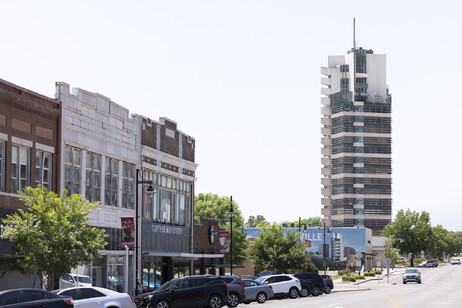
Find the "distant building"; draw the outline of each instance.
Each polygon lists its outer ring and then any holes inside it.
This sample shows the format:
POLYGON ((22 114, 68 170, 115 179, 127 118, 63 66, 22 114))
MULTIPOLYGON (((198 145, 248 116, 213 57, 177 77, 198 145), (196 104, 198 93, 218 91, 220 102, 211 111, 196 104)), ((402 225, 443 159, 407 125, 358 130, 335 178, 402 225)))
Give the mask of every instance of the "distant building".
POLYGON ((392 221, 392 149, 391 126, 392 119, 391 98, 386 81, 386 56, 382 54, 374 54, 372 50, 354 47, 346 55, 328 56, 328 67, 322 67, 321 72, 325 77, 320 80, 323 86, 321 93, 325 96, 321 99, 322 167, 322 209, 323 221, 330 227, 365 227, 371 229, 374 236, 380 234, 384 227, 392 221))
POLYGON ((356 253, 355 249, 352 247, 345 246, 343 250, 343 254, 344 256, 353 255, 356 253))
MULTIPOLYGON (((58 192, 59 174, 60 140, 61 105, 59 101, 42 95, 0 79, 0 218, 6 218, 7 214, 12 214, 18 210, 26 208, 24 202, 19 200, 20 196, 17 192, 28 186, 35 187, 39 184, 48 188, 48 190, 58 192)), ((0 278, 0 290, 23 287, 40 287, 39 279, 22 275, 17 272, 8 272, 0 278)), ((0 239, 0 255, 3 264, 9 255, 9 241, 0 239)))
POLYGON ((339 233, 333 233, 331 240, 332 246, 332 257, 336 262, 341 261, 344 257, 343 251, 342 248, 342 235, 339 233))

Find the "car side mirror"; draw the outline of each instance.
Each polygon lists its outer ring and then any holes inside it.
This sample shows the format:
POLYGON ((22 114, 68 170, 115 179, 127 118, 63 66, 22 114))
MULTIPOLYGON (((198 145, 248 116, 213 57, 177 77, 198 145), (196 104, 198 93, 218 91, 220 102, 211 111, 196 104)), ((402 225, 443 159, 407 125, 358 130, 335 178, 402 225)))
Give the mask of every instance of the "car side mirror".
POLYGON ((177 286, 173 286, 170 290, 172 292, 176 291, 178 288, 177 286))

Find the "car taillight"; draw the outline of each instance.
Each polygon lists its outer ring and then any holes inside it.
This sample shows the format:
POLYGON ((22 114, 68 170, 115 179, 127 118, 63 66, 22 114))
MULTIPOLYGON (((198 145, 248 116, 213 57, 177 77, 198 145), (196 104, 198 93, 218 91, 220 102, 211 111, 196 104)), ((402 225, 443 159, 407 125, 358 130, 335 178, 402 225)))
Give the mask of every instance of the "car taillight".
POLYGON ((242 280, 241 280, 237 282, 237 284, 242 285, 244 285, 242 280))
POLYGON ((134 300, 132 296, 128 291, 127 293, 130 297, 132 301, 133 304, 134 302, 134 300))
POLYGON ((224 284, 227 289, 228 287, 226 281, 224 284))
POLYGON ((65 302, 69 304, 73 304, 73 302, 72 298, 68 298, 64 300, 66 301, 65 302))
POLYGON ((273 286, 269 285, 269 288, 272 289, 272 287, 273 286))

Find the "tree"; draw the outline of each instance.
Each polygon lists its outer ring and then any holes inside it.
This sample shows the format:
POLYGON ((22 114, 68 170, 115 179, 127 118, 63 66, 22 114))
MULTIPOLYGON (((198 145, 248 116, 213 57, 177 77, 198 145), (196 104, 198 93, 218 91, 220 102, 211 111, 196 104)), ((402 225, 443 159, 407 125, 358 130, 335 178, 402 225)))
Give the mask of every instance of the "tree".
POLYGON ((268 223, 263 215, 257 215, 256 217, 254 216, 249 216, 246 225, 248 228, 253 228, 264 225, 268 225, 270 223, 268 223))
POLYGON ((278 272, 286 272, 291 269, 303 269, 307 267, 307 254, 304 246, 299 241, 299 235, 295 232, 290 232, 285 235, 283 226, 273 225, 269 228, 265 228, 260 230, 258 238, 251 242, 248 250, 251 259, 258 269, 275 270, 278 272))
POLYGON ((385 257, 390 258, 391 261, 393 265, 397 264, 399 262, 400 258, 398 253, 394 248, 393 250, 391 236, 386 240, 385 245, 385 257))
MULTIPOLYGON (((197 196, 195 196, 194 221, 199 224, 200 217, 212 218, 219 220, 219 227, 230 230, 230 218, 229 214, 230 206, 230 199, 227 197, 220 197, 215 194, 205 194, 201 193, 197 196)), ((233 199, 233 212, 234 210, 233 221, 232 247, 233 255, 233 263, 240 264, 246 259, 246 235, 243 230, 244 223, 244 219, 242 216, 237 203, 233 199)), ((225 257, 226 262, 230 263, 230 256, 228 253, 225 257)))
POLYGON ((40 186, 36 188, 26 187, 20 194, 27 207, 27 210, 20 210, 4 219, 2 238, 10 240, 10 247, 12 255, 16 258, 16 266, 22 273, 39 276, 41 281, 45 280, 47 289, 52 290, 57 279, 79 265, 89 264, 98 255, 98 251, 104 248, 105 231, 90 226, 88 214, 95 209, 98 203, 91 203, 76 193, 68 197, 66 189, 60 196, 40 186))
POLYGON ((434 227, 433 226, 432 231, 434 235, 431 247, 429 252, 436 258, 442 258, 444 253, 447 255, 451 255, 460 252, 460 243, 458 237, 453 233, 451 233, 440 225, 438 225, 434 227))
POLYGON ((405 213, 404 210, 399 210, 392 224, 386 226, 383 231, 382 234, 390 239, 393 247, 398 249, 404 254, 412 253, 411 262, 411 266, 414 266, 414 257, 422 251, 426 252, 430 251, 433 234, 430 224, 430 217, 429 213, 424 211, 420 213, 408 209, 405 213))

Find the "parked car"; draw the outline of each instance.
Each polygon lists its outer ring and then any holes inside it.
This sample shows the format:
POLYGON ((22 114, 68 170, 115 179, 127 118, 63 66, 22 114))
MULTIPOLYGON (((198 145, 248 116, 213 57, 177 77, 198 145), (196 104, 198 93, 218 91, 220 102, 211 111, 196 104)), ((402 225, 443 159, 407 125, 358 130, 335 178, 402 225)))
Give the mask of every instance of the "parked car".
POLYGON ((262 277, 276 274, 272 271, 262 271, 260 272, 256 275, 256 278, 262 277))
POLYGON ((436 267, 438 266, 438 262, 435 260, 427 260, 419 264, 419 267, 436 267))
POLYGON ((219 308, 228 303, 228 288, 226 283, 222 278, 211 275, 199 275, 197 276, 190 276, 173 279, 165 283, 159 288, 151 292, 141 294, 135 297, 135 303, 137 307, 141 307, 164 308, 189 307, 204 306, 211 308, 219 308))
POLYGON ((294 274, 294 276, 302 281, 303 280, 307 280, 312 282, 313 284, 313 290, 311 294, 314 296, 318 296, 323 294, 324 293, 330 293, 330 288, 327 287, 322 278, 318 273, 312 272, 304 272, 306 273, 302 273, 294 274))
POLYGON ((228 306, 231 307, 235 307, 244 300, 245 296, 245 291, 243 282, 239 277, 233 276, 219 276, 227 283, 228 289, 228 306))
POLYGON ((403 274, 403 284, 405 284, 409 281, 411 281, 418 282, 420 285, 421 281, 421 273, 418 269, 414 268, 408 268, 407 270, 406 268, 403 274))
POLYGON ((332 278, 329 275, 325 274, 320 274, 321 277, 324 281, 327 287, 328 286, 331 290, 334 289, 334 286, 332 278))
POLYGON ((461 265, 461 259, 459 258, 452 258, 451 261, 451 265, 461 265))
POLYGON ((245 297, 243 302, 247 304, 251 302, 255 301, 259 303, 264 303, 268 299, 273 297, 274 293, 271 285, 265 284, 260 283, 254 280, 247 279, 243 280, 245 292, 245 297))
POLYGON ((69 288, 52 291, 60 295, 65 295, 71 297, 74 301, 74 307, 78 308, 82 307, 103 308, 107 307, 120 308, 136 308, 134 301, 130 293, 121 293, 108 289, 97 287, 72 287, 74 288, 69 288))
POLYGON ((86 275, 74 274, 66 274, 59 279, 59 288, 61 289, 73 287, 87 286, 91 286, 92 284, 91 279, 90 277, 86 275))
POLYGON ((311 294, 313 294, 314 286, 313 282, 311 280, 307 280, 299 279, 300 280, 301 288, 299 294, 300 297, 306 297, 311 294))
POLYGON ((286 274, 281 274, 275 275, 266 276, 255 279, 258 283, 267 284, 271 285, 274 293, 274 297, 281 298, 288 296, 293 299, 298 297, 301 287, 300 280, 292 275, 286 274))
POLYGON ((15 289, 0 291, 0 306, 4 308, 9 308, 7 307, 16 308, 29 307, 52 308, 71 308, 75 306, 71 297, 59 295, 45 290, 40 289, 26 288, 18 288, 20 289, 15 289))

